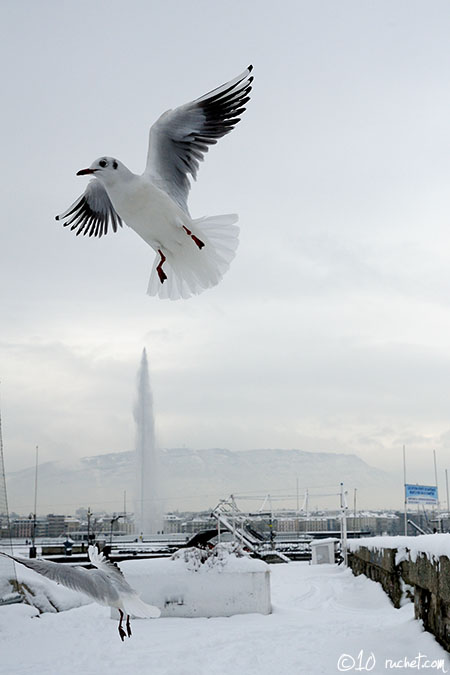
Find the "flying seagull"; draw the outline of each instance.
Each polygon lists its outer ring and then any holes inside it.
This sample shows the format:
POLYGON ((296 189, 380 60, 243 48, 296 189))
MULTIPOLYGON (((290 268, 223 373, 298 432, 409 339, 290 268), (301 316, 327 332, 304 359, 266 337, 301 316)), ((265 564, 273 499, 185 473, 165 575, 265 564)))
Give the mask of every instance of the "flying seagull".
POLYGON ((120 619, 118 629, 122 642, 126 636, 131 637, 130 616, 145 618, 158 618, 161 613, 157 607, 146 604, 140 598, 137 593, 127 582, 118 566, 109 560, 94 546, 89 546, 88 551, 90 562, 95 566, 94 570, 76 566, 70 566, 39 559, 28 559, 12 556, 5 553, 0 553, 46 577, 71 589, 82 592, 100 604, 119 609, 120 619), (122 626, 124 615, 126 615, 127 634, 122 626))
POLYGON ((217 284, 228 269, 237 249, 239 228, 234 224, 239 218, 234 214, 191 219, 187 204, 190 182, 188 174, 195 180, 199 166, 210 146, 236 126, 248 100, 253 78, 251 65, 234 79, 193 101, 162 114, 150 129, 147 164, 143 175, 134 174, 120 161, 112 157, 104 156, 94 161, 89 168, 78 171, 77 175, 92 175, 84 194, 63 213, 55 217, 78 234, 100 237, 111 228, 115 233, 123 221, 139 235, 157 253, 151 273, 147 293, 165 299, 189 298, 217 284))

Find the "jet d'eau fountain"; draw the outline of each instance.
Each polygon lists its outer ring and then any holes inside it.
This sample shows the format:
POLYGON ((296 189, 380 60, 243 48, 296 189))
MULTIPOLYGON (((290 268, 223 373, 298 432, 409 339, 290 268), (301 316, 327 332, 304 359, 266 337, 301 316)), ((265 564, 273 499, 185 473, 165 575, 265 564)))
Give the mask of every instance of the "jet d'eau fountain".
POLYGON ((137 384, 137 398, 134 409, 134 416, 136 424, 136 440, 135 453, 136 475, 135 502, 135 512, 136 534, 141 535, 154 534, 162 529, 162 516, 163 512, 158 481, 158 454, 156 445, 153 406, 153 398, 150 383, 146 350, 144 348, 138 373, 137 384))

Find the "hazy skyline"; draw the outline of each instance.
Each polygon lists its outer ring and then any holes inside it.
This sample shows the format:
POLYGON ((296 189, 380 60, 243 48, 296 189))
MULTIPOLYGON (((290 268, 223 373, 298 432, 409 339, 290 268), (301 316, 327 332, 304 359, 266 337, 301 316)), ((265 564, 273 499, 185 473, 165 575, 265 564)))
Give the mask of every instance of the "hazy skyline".
POLYGON ((447 2, 379 1, 259 2, 185 2, 56 2, 20 3, 4 0, 0 8, 4 98, 1 114, 3 162, 0 285, 1 293, 0 372, 6 471, 32 466, 36 444, 43 462, 132 449, 134 440, 133 403, 136 370, 143 347, 147 347, 159 443, 163 447, 283 448, 355 453, 373 466, 401 473, 403 443, 408 449, 408 481, 434 482, 432 449, 436 449, 440 474, 450 465, 450 205, 449 122, 450 8, 447 2), (102 154, 115 155, 136 172, 144 170, 149 127, 163 111, 191 100, 240 73, 251 62, 254 66, 254 90, 241 124, 208 152, 190 196, 192 216, 238 212, 241 232, 238 254, 220 285, 193 299, 173 303, 145 296, 154 253, 128 228, 97 241, 75 236, 53 219, 85 189, 86 180, 74 174, 102 154))

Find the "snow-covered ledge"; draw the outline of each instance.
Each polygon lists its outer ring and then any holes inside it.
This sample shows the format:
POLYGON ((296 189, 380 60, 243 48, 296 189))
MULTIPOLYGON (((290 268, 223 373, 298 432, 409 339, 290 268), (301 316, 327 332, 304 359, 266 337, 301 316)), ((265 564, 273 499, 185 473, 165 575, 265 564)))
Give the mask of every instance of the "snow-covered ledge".
MULTIPOLYGON (((182 549, 170 559, 132 560, 120 562, 120 566, 127 580, 138 592, 144 601, 160 608, 162 617, 225 617, 237 614, 250 613, 270 614, 271 610, 269 566, 262 561, 253 559, 239 551, 226 545, 218 545, 211 552, 197 549, 182 549)), ((111 616, 116 617, 115 609, 111 616)))
POLYGON ((373 551, 387 549, 395 549, 397 552, 397 564, 403 560, 409 559, 415 561, 418 555, 426 555, 429 559, 438 561, 440 557, 444 556, 450 559, 450 534, 447 533, 443 534, 436 533, 436 534, 413 536, 379 536, 348 540, 348 551, 354 551, 362 547, 373 551))
POLYGON ((401 536, 364 538, 349 540, 348 545, 349 554, 348 563, 355 575, 362 573, 381 584, 397 608, 409 599, 414 600, 416 618, 422 619, 425 629, 430 631, 446 649, 450 651, 450 534, 433 534, 414 537, 401 536))

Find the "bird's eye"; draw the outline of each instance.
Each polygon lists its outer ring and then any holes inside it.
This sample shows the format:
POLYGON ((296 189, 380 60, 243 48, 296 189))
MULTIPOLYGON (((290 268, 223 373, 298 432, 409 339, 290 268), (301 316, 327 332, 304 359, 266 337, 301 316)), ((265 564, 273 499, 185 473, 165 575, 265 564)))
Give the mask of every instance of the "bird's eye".
POLYGON ((108 166, 108 162, 105 160, 100 160, 99 163, 99 165, 103 168, 107 167, 108 166))
POLYGON ((118 167, 118 163, 115 159, 113 162, 113 169, 115 169, 115 171, 118 167))

